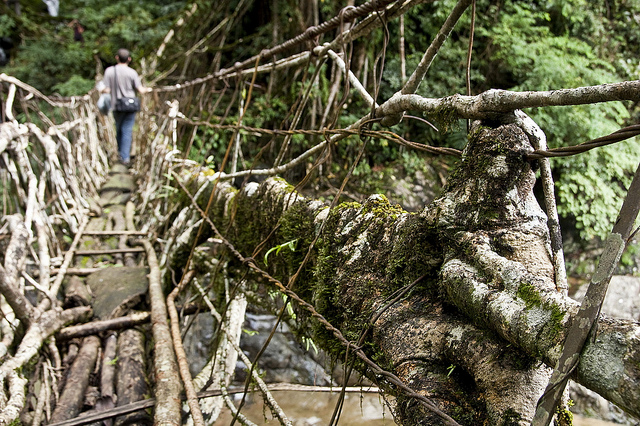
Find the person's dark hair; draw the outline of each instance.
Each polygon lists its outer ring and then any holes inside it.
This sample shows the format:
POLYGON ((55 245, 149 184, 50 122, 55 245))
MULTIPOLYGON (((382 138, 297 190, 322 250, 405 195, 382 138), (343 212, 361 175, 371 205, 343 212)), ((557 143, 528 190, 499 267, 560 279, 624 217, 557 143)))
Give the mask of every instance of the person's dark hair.
POLYGON ((129 50, 122 48, 118 50, 116 55, 119 63, 125 63, 131 58, 129 50))

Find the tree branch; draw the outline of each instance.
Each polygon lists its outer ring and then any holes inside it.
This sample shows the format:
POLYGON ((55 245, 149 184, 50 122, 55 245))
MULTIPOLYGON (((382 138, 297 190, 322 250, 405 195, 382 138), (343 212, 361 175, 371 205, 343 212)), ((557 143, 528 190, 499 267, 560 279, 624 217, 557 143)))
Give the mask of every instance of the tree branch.
POLYGON ((607 239, 596 271, 593 275, 583 301, 569 331, 560 356, 544 395, 540 398, 533 424, 535 426, 547 426, 554 415, 572 371, 577 367, 583 347, 590 333, 596 333, 593 329, 596 324, 612 276, 625 248, 633 226, 640 210, 640 164, 634 176, 616 222, 611 233, 607 239))
POLYGON ((518 109, 552 106, 561 106, 578 105, 627 100, 634 101, 640 100, 640 81, 624 81, 624 82, 549 91, 534 91, 516 92, 494 89, 487 91, 475 96, 466 96, 458 94, 443 98, 426 98, 413 94, 396 94, 376 109, 376 116, 381 117, 393 115, 411 110, 438 115, 447 119, 457 118, 468 119, 482 119, 487 118, 494 119, 518 109))
POLYGON ((4 297, 13 310, 17 318, 28 327, 36 316, 36 309, 19 290, 19 280, 26 258, 27 246, 29 234, 25 225, 19 216, 12 216, 6 219, 10 221, 12 230, 12 236, 5 253, 5 264, 4 268, 0 264, 0 292, 4 297))
POLYGON ((189 282, 194 274, 194 270, 190 270, 181 280, 180 284, 169 294, 166 300, 168 313, 170 320, 170 327, 174 348, 176 354, 179 370, 184 386, 188 405, 190 409, 193 424, 197 426, 204 426, 205 423, 202 412, 198 403, 197 394, 192 377, 189 370, 189 365, 187 360, 187 356, 182 343, 178 313, 175 304, 175 299, 189 282))
POLYGON ((156 382, 155 395, 157 402, 154 418, 156 423, 171 425, 181 425, 180 380, 174 352, 170 329, 168 324, 167 309, 160 281, 160 274, 155 252, 149 241, 143 239, 135 241, 139 245, 144 246, 150 270, 148 277, 149 281, 149 295, 151 306, 151 318, 154 343, 154 363, 156 382))
POLYGON ((429 47, 421 59, 417 67, 407 81, 400 93, 404 95, 415 93, 426 74, 433 60, 453 29, 455 25, 472 2, 472 0, 460 0, 456 5, 437 34, 429 47))
MULTIPOLYGON (((445 290, 448 299, 479 328, 491 330, 529 356, 541 356, 549 365, 556 362, 568 327, 574 320, 578 304, 556 291, 546 217, 531 192, 536 178, 525 155, 533 150, 526 133, 516 124, 507 124, 494 129, 483 127, 473 130, 474 138, 465 151, 458 173, 452 175, 448 191, 419 217, 403 214, 385 205, 381 198, 374 197, 364 206, 353 208, 344 205, 330 212, 319 203, 292 196, 292 188, 277 180, 268 180, 260 186, 251 185, 237 195, 225 185, 219 184, 211 208, 211 220, 231 225, 230 235, 237 235, 242 243, 235 250, 252 253, 260 241, 267 246, 291 239, 279 225, 276 235, 271 232, 277 225, 290 220, 310 225, 296 228, 295 238, 304 238, 303 228, 312 235, 327 216, 330 224, 322 233, 319 246, 326 250, 315 254, 315 265, 329 264, 327 276, 320 270, 314 271, 313 300, 326 308, 310 316, 325 322, 322 312, 332 317, 329 334, 340 337, 358 322, 352 322, 360 315, 367 315, 399 281, 418 274, 441 275, 429 286, 445 290), (361 295, 353 299, 340 296, 338 305, 330 304, 325 293, 361 295), (335 312, 351 312, 349 319, 335 312), (245 223, 257 224, 249 232, 245 223), (389 230, 383 236, 377 235, 379 229, 389 230), (384 263, 374 263, 374 259, 384 259, 384 263)), ((640 378, 633 364, 640 350, 640 330, 636 324, 623 321, 611 321, 600 324, 600 338, 585 348, 576 380, 635 414, 640 406, 640 395, 625 384, 640 383, 640 378), (602 371, 597 362, 603 356, 614 359, 620 370, 602 371), (617 335, 623 342, 613 352, 608 342, 617 335)), ((313 307, 283 286, 281 290, 311 313, 313 307)), ((255 271, 262 270, 255 261, 234 251, 240 260, 255 271)), ((206 191, 195 181, 191 183, 203 193, 200 199, 209 199, 206 191)), ((469 367, 471 374, 481 374, 478 365, 469 367)), ((420 349, 408 346, 409 350, 419 354, 420 349)), ((528 402, 534 408, 537 396, 528 402)), ((380 340, 386 345, 391 337, 380 340)))

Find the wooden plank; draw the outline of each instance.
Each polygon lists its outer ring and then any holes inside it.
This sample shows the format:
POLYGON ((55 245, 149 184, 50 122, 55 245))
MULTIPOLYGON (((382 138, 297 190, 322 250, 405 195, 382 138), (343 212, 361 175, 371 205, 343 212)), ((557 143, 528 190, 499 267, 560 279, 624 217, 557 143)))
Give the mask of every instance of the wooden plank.
POLYGON ((145 252, 144 248, 140 247, 133 248, 119 249, 95 250, 77 250, 74 254, 79 256, 94 255, 105 255, 109 254, 130 253, 136 253, 145 252))
POLYGON ((103 231, 95 230, 93 231, 86 231, 82 234, 85 235, 105 235, 109 236, 114 235, 114 236, 123 235, 136 235, 145 236, 149 233, 142 231, 129 231, 121 230, 103 231))

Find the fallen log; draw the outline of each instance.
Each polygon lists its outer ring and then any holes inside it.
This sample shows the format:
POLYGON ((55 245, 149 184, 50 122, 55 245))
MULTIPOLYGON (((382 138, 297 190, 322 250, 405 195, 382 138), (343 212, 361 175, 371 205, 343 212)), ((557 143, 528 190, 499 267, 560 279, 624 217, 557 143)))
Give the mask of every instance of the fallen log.
POLYGON ((154 416, 154 422, 169 425, 181 425, 181 405, 179 397, 181 388, 177 365, 170 330, 168 324, 168 319, 166 303, 160 280, 160 273, 157 258, 153 247, 149 241, 144 239, 135 242, 143 247, 146 252, 147 260, 150 270, 148 277, 149 283, 149 297, 151 305, 151 318, 154 343, 154 365, 156 385, 155 396, 160 402, 156 408, 154 416))
MULTIPOLYGON (((127 316, 120 317, 77 325, 67 327, 60 330, 56 337, 59 341, 63 341, 108 331, 114 331, 134 327, 146 323, 150 320, 150 312, 138 312, 127 316)), ((198 304, 193 303, 177 309, 184 315, 190 315, 198 312, 201 308, 198 304)))
POLYGON ((150 317, 150 312, 140 312, 128 316, 99 321, 96 321, 84 324, 67 327, 61 330, 56 336, 57 339, 61 341, 68 340, 75 338, 91 335, 110 330, 120 330, 143 324, 149 321, 150 317))
POLYGON ((82 279, 77 276, 71 276, 68 281, 64 297, 65 301, 65 306, 69 307, 74 306, 86 306, 90 305, 91 301, 91 296, 90 292, 82 279))
POLYGON ((139 253, 144 252, 144 248, 139 248, 134 248, 110 249, 99 250, 101 249, 91 250, 79 250, 75 251, 75 256, 101 255, 115 254, 132 253, 139 253))
MULTIPOLYGON (((117 351, 117 364, 116 385, 117 405, 118 407, 142 400, 148 392, 146 379, 145 336, 140 330, 130 329, 122 332, 118 338, 117 351)), ((126 416, 120 417, 116 420, 115 425, 121 425, 128 424, 140 421, 150 421, 147 412, 141 411, 126 416)))
POLYGON ((81 348, 69 371, 65 387, 55 408, 51 418, 51 422, 58 422, 76 417, 81 411, 90 376, 95 367, 98 351, 101 345, 100 339, 95 336, 90 336, 85 338, 81 348))
POLYGON ((108 337, 105 340, 104 350, 101 368, 101 374, 100 385, 101 397, 103 401, 108 400, 107 402, 111 409, 115 405, 114 398, 115 394, 114 383, 117 354, 116 356, 117 338, 116 333, 110 333, 108 337))

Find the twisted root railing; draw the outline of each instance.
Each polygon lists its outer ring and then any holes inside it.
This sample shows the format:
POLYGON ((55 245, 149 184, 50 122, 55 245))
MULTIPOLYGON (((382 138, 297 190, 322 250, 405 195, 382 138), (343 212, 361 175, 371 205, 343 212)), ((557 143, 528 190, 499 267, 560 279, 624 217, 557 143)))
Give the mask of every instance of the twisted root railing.
MULTIPOLYGON (((460 1, 423 58, 422 65, 408 84, 393 97, 378 105, 376 101, 377 86, 358 81, 358 76, 349 71, 343 55, 335 54, 347 43, 383 25, 385 21, 375 14, 371 14, 338 35, 334 40, 285 57, 267 61, 276 53, 280 55, 307 42, 310 35, 320 35, 325 28, 315 27, 297 37, 271 49, 265 49, 258 55, 206 76, 176 85, 158 87, 154 95, 157 106, 144 126, 152 136, 144 151, 149 163, 140 165, 148 178, 144 186, 143 209, 161 224, 168 213, 167 192, 162 189, 171 184, 172 179, 189 179, 200 173, 210 174, 214 171, 188 160, 194 140, 205 128, 217 131, 228 147, 225 157, 217 159, 219 169, 214 177, 220 180, 281 174, 303 164, 317 165, 322 162, 331 146, 347 138, 380 138, 435 155, 463 155, 459 150, 436 147, 413 141, 390 130, 372 130, 374 123, 395 124, 409 111, 418 111, 429 115, 450 114, 451 118, 493 119, 511 115, 515 109, 552 105, 569 105, 618 100, 636 100, 640 97, 637 81, 560 91, 515 93, 504 91, 491 91, 475 96, 455 96, 439 99, 429 99, 413 94, 428 70, 430 64, 455 24, 471 1, 460 1), (283 71, 294 75, 296 70, 302 70, 301 93, 291 111, 293 119, 286 128, 260 128, 243 124, 243 118, 252 114, 252 95, 258 75, 263 80, 283 71), (308 93, 316 83, 317 69, 333 62, 334 83, 344 81, 345 88, 353 87, 357 99, 362 99, 371 112, 364 111, 362 118, 346 128, 317 124, 335 122, 325 112, 342 107, 329 96, 325 104, 313 104, 308 93), (303 135, 314 142, 305 152, 290 153, 288 161, 281 164, 277 161, 272 167, 247 170, 224 167, 229 164, 236 164, 242 156, 243 141, 269 136, 272 151, 279 151, 278 159, 282 159, 290 148, 288 142, 293 135, 303 135), (297 128, 301 114, 316 114, 325 111, 323 116, 311 121, 316 127, 297 128), (155 176, 164 176, 161 182, 155 176)), ((549 172, 547 157, 577 154, 596 147, 630 138, 638 134, 637 126, 631 126, 615 133, 575 147, 550 150, 540 148, 526 156, 531 160, 538 159, 545 164, 542 168, 549 172)), ((420 1, 385 2, 385 19, 393 19, 420 1)), ((546 184, 545 196, 550 209, 556 211, 551 181, 546 184)), ((554 255, 559 258, 563 257, 559 229, 554 235, 554 255)), ((562 282, 563 263, 558 260, 558 280, 562 282)), ((308 308, 292 291, 283 292, 308 308)), ((556 212, 548 211, 549 217, 557 217, 556 212)), ((237 253, 236 258, 244 260, 243 254, 237 253)), ((342 14, 343 19, 348 16, 349 10, 342 14)), ((202 210, 201 214, 206 220, 206 212, 202 210)))
MULTIPOLYGON (((111 126, 98 113, 91 95, 63 100, 53 99, 12 77, 0 73, 0 92, 2 96, 2 121, 0 125, 0 187, 2 195, 2 222, 0 226, 0 235, 5 250, 0 270, 2 300, 0 326, 2 337, 0 345, 0 424, 8 424, 17 417, 24 405, 26 379, 20 370, 37 353, 50 335, 68 323, 85 319, 91 310, 85 307, 62 310, 56 297, 64 274, 52 278, 50 268, 67 268, 69 256, 62 256, 78 243, 73 237, 84 229, 91 205, 88 200, 97 195, 97 190, 108 170, 108 160, 113 150, 111 126), (16 334, 16 328, 21 322, 25 329, 16 334), (8 352, 10 346, 16 346, 16 351, 8 352)), ((41 379, 47 382, 55 379, 51 369, 43 369, 41 379)), ((50 343, 50 365, 58 366, 54 360, 57 350, 50 343)))

